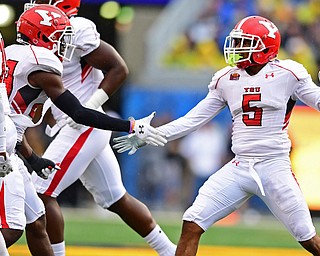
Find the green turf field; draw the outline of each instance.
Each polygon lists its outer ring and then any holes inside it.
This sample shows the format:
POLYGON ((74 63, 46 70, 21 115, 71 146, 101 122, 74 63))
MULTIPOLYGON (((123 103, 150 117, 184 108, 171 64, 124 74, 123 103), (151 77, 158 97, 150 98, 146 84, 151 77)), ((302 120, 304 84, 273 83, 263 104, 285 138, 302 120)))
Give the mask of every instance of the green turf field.
MULTIPOLYGON (((105 246, 124 246, 143 247, 147 246, 142 238, 135 233, 116 216, 111 215, 111 217, 105 218, 101 216, 96 216, 89 211, 71 210, 65 213, 65 236, 67 245, 105 246)), ((300 248, 300 246, 291 236, 280 223, 275 220, 272 216, 267 217, 263 217, 254 224, 244 224, 241 220, 236 224, 231 224, 227 222, 225 225, 216 225, 208 230, 202 237, 201 245, 235 246, 248 247, 267 247, 290 248, 300 248)), ((172 215, 160 215, 154 214, 155 218, 172 241, 176 243, 179 238, 181 226, 180 214, 172 215)), ((17 243, 24 244, 25 240, 24 235, 17 243)), ((320 229, 320 222, 314 221, 319 231, 320 229)))

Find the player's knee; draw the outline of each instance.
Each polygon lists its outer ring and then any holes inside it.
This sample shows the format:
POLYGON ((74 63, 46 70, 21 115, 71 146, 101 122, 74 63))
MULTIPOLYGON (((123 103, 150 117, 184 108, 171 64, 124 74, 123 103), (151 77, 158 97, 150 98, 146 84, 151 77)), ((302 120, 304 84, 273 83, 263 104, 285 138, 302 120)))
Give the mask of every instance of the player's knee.
POLYGON ((42 236, 46 235, 46 220, 45 215, 43 215, 35 221, 26 225, 26 232, 33 235, 34 236, 42 237, 42 236))

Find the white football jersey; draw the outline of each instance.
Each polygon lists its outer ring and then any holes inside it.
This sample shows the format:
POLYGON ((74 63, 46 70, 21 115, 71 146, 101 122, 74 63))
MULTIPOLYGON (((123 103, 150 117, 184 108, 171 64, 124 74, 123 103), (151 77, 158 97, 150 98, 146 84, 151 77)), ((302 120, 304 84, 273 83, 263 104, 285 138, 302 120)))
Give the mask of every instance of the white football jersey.
MULTIPOLYGON (((7 59, 7 65, 9 69, 8 73, 8 77, 6 77, 6 81, 7 91, 11 110, 11 115, 22 114, 32 120, 38 107, 43 105, 48 98, 45 92, 41 88, 36 88, 29 84, 28 79, 29 74, 35 71, 43 71, 52 72, 61 75, 63 67, 59 58, 46 48, 28 45, 22 45, 14 44, 5 48, 7 59)), ((22 138, 21 132, 18 131, 18 139, 22 138)))
POLYGON ((291 145, 288 135, 287 129, 291 113, 295 102, 299 99, 307 105, 320 111, 320 88, 312 81, 310 76, 304 67, 300 64, 291 60, 277 60, 268 63, 257 75, 249 76, 245 70, 234 67, 227 67, 219 71, 214 75, 210 84, 208 95, 183 117, 157 128, 166 134, 169 140, 172 140, 183 136, 195 130, 209 121, 221 111, 227 105, 232 115, 232 150, 236 155, 250 157, 260 157, 273 155, 277 155, 281 153, 289 153, 291 145))
MULTIPOLYGON (((73 55, 71 61, 63 61, 63 72, 62 79, 64 86, 74 94, 82 104, 86 103, 94 92, 95 92, 104 76, 102 71, 93 68, 87 64, 82 65, 81 58, 99 47, 100 43, 100 35, 97 31, 95 24, 91 21, 82 17, 71 17, 70 20, 71 24, 74 28, 75 32, 73 43, 76 47, 73 55)), ((64 113, 56 107, 52 106, 52 113, 55 119, 59 120, 67 117, 64 113)))

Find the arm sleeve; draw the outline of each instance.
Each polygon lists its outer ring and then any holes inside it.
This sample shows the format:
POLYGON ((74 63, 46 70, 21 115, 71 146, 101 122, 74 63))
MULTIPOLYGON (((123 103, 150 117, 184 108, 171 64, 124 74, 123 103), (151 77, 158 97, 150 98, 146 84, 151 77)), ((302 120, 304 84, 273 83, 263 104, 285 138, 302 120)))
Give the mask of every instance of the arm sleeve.
POLYGON ((100 112, 90 109, 83 107, 79 101, 70 91, 67 90, 63 93, 53 102, 58 108, 69 116, 77 123, 105 130, 118 131, 125 132, 129 132, 130 128, 130 121, 114 118, 100 112))
POLYGON ((165 134, 169 141, 182 137, 194 131, 207 123, 221 111, 226 105, 223 100, 217 92, 217 90, 213 90, 208 93, 206 97, 202 100, 192 109, 184 116, 171 122, 156 128, 160 131, 165 134))
POLYGON ((300 100, 307 105, 319 111, 320 111, 320 87, 315 84, 312 80, 310 76, 308 78, 302 79, 299 81, 299 85, 297 89, 294 94, 293 99, 298 99, 300 100))

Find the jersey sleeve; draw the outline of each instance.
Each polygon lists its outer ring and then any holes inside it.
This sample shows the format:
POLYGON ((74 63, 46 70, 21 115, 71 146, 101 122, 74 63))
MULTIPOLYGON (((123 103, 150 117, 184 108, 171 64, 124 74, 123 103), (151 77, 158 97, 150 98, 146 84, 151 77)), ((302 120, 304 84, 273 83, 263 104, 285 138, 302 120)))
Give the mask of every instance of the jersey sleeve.
POLYGON ((55 73, 61 76, 62 75, 63 67, 61 62, 57 56, 49 50, 45 48, 42 47, 30 46, 32 50, 32 54, 30 54, 29 58, 27 58, 23 61, 25 62, 22 68, 25 69, 21 72, 24 73, 26 78, 26 82, 28 77, 32 72, 39 71, 43 71, 55 73))
POLYGON ((319 111, 320 111, 320 87, 315 84, 312 80, 310 76, 307 78, 299 80, 299 84, 292 97, 295 100, 299 99, 301 101, 305 104, 319 111))
POLYGON ((194 108, 189 111, 186 115, 166 124, 159 127, 157 129, 166 135, 167 139, 170 141, 184 136, 194 131, 207 123, 219 113, 226 105, 219 94, 219 90, 210 90, 205 98, 198 103, 194 108))
POLYGON ((281 65, 282 66, 286 69, 291 71, 294 77, 299 80, 305 79, 309 77, 310 76, 308 72, 305 67, 301 64, 295 61, 288 59, 286 60, 282 60, 281 65))
POLYGON ((75 35, 74 39, 73 44, 76 45, 76 53, 81 57, 82 57, 88 54, 100 46, 100 35, 97 30, 95 24, 91 21, 85 18, 79 17, 74 17, 70 19, 71 23, 75 30, 75 35))
POLYGON ((211 81, 208 86, 209 91, 210 90, 213 90, 217 88, 218 87, 218 83, 221 77, 223 76, 230 71, 231 67, 229 66, 226 67, 216 72, 213 76, 211 81))
POLYGON ((289 68, 287 69, 291 70, 294 75, 293 81, 297 83, 297 85, 292 96, 293 101, 294 100, 299 100, 303 102, 305 104, 311 107, 320 111, 320 87, 315 84, 312 80, 311 76, 303 65, 295 61, 291 60, 285 60, 284 63, 284 67, 289 68))

